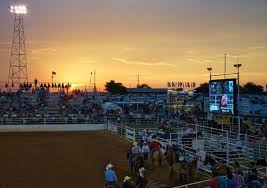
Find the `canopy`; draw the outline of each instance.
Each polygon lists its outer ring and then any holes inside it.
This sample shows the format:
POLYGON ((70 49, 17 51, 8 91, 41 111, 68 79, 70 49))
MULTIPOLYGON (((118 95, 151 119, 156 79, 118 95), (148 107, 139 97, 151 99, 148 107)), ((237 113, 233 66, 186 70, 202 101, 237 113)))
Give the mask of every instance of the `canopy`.
POLYGON ((122 108, 116 104, 109 102, 105 102, 102 106, 105 111, 112 110, 122 110, 122 108))

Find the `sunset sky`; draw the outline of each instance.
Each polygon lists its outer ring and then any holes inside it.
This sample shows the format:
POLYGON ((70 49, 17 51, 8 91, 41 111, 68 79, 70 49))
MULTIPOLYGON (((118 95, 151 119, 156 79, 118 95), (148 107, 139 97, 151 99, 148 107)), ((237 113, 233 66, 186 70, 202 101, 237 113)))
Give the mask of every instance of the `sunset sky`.
MULTIPOLYGON (((224 53, 228 54, 227 68, 229 72, 235 71, 233 65, 239 55, 239 61, 242 65, 241 70, 241 82, 253 81, 265 85, 267 81, 267 0, 41 0, 24 1, 30 9, 29 14, 25 16, 25 29, 29 80, 32 81, 36 76, 39 80, 50 81, 52 69, 57 72, 55 79, 62 82, 85 82, 89 83, 91 71, 96 70, 98 87, 103 88, 105 82, 112 79, 121 82, 126 86, 134 87, 137 82, 137 74, 140 73, 140 81, 155 87, 166 87, 166 81, 194 81, 198 83, 208 81, 209 77, 206 68, 211 65, 215 73, 223 73, 224 53)), ((7 81, 13 28, 13 18, 8 9, 11 1, 5 0, 0 0, 0 81, 7 81)))

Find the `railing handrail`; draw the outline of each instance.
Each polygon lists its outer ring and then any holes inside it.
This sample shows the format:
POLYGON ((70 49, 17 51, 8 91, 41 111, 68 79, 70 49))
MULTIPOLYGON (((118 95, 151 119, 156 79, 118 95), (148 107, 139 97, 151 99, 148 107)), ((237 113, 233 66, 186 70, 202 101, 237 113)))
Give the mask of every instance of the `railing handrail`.
POLYGON ((188 188, 188 186, 196 185, 199 184, 208 182, 212 179, 207 179, 209 180, 204 180, 197 182, 192 183, 184 185, 173 187, 174 188, 185 188, 183 187, 188 188))

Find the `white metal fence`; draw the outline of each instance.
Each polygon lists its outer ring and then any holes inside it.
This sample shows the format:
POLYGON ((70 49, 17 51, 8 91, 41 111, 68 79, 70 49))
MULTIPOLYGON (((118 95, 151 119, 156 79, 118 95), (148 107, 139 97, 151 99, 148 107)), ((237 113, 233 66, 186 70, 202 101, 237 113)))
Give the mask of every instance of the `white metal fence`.
POLYGON ((0 125, 23 125, 50 124, 91 124, 104 123, 104 119, 103 118, 99 118, 99 119, 94 117, 90 118, 91 117, 80 117, 76 116, 59 118, 55 117, 51 117, 47 116, 43 117, 39 116, 41 117, 22 118, 13 117, 1 118, 0 119, 0 125))

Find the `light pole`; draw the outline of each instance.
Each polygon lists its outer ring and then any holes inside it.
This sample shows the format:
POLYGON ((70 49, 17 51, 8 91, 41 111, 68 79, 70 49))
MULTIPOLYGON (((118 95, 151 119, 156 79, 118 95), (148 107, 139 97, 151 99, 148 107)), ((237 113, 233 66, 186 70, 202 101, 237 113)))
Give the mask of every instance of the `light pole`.
POLYGON ((15 85, 13 84, 19 85, 24 82, 28 82, 27 64, 26 57, 26 51, 24 31, 24 17, 27 13, 28 12, 27 7, 26 5, 15 4, 10 6, 10 11, 14 16, 14 25, 13 36, 11 53, 10 58, 9 74, 8 79, 8 84, 12 86, 15 85))
POLYGON ((211 80, 211 73, 212 69, 213 68, 209 67, 206 69, 209 71, 210 75, 210 82, 211 80))
POLYGON ((238 116, 238 139, 240 139, 240 132, 241 126, 240 115, 240 111, 239 113, 240 109, 240 71, 239 71, 241 66, 243 65, 238 63, 233 65, 235 66, 233 67, 237 68, 237 72, 238 88, 238 103, 237 108, 238 106, 237 110, 238 116))

